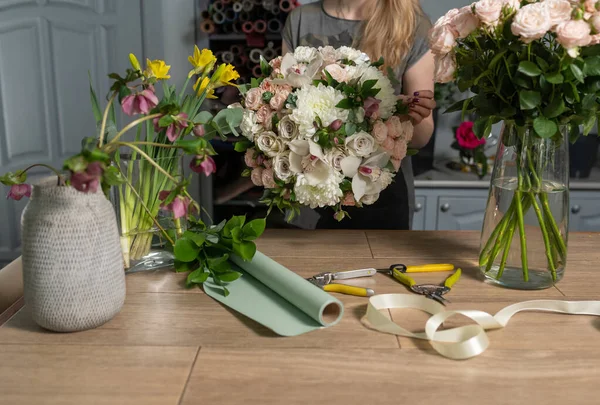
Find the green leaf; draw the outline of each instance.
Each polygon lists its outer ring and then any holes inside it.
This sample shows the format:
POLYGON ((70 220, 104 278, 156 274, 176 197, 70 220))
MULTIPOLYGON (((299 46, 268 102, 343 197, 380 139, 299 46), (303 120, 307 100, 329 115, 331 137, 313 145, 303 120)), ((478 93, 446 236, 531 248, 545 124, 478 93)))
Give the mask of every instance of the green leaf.
POLYGON ((109 166, 108 168, 104 170, 103 179, 106 184, 110 186, 115 186, 120 185, 125 183, 126 181, 117 167, 113 166, 109 166))
POLYGON ((174 260, 174 265, 176 272, 186 272, 190 271, 196 266, 196 262, 195 261, 191 262, 183 262, 178 260, 174 260))
POLYGON ((227 270, 231 268, 228 261, 230 256, 228 255, 230 254, 222 254, 221 256, 215 257, 209 257, 207 260, 208 267, 214 270, 215 271, 222 271, 223 269, 227 270))
POLYGON ((362 88, 361 89, 363 92, 371 89, 377 84, 378 80, 374 79, 370 79, 372 80, 367 80, 362 84, 362 88))
POLYGON ((409 156, 413 156, 419 153, 419 150, 417 149, 409 149, 411 148, 407 149, 407 151, 406 155, 409 156))
POLYGON ((260 59, 260 68, 263 75, 264 76, 269 76, 271 73, 272 69, 271 67, 264 57, 261 54, 260 59))
POLYGON ((204 243, 206 240, 206 234, 203 232, 197 232, 199 233, 194 232, 188 230, 188 231, 184 232, 183 237, 188 239, 192 241, 196 246, 201 247, 204 243))
POLYGON ((233 132, 233 128, 239 127, 243 117, 243 108, 226 108, 219 111, 214 117, 212 123, 218 127, 218 132, 224 134, 229 134, 233 132))
POLYGON ((495 67, 504 56, 505 55, 507 51, 505 50, 503 51, 498 53, 493 57, 488 66, 489 69, 494 69, 495 67))
POLYGON ((578 125, 571 123, 569 126, 569 139, 572 144, 574 144, 580 136, 580 132, 579 125, 578 125))
POLYGON ((190 139, 182 139, 180 138, 173 144, 183 149, 187 153, 193 155, 202 155, 205 151, 208 145, 207 141, 203 138, 199 137, 194 137, 190 139))
POLYGON ((245 152, 252 144, 251 142, 247 140, 243 140, 243 141, 236 142, 234 146, 234 150, 237 152, 245 152))
POLYGON ((224 227, 222 231, 224 236, 229 238, 233 235, 231 233, 233 229, 243 227, 244 224, 246 219, 245 215, 243 216, 234 216, 228 220, 224 227))
POLYGON ((522 110, 529 110, 535 108, 541 104, 541 94, 536 91, 523 90, 519 92, 520 106, 522 110))
POLYGON ((401 84, 401 83, 397 78, 395 73, 392 68, 388 66, 387 69, 387 76, 393 86, 397 86, 401 84))
POLYGON ((600 76, 600 56, 594 56, 586 59, 584 64, 583 73, 587 76, 600 76))
POLYGON ((562 84, 564 81, 564 76, 559 72, 555 72, 553 73, 546 73, 544 76, 547 82, 553 84, 562 84))
POLYGON ((374 67, 379 67, 383 65, 384 63, 384 59, 385 58, 381 57, 375 62, 372 62, 370 65, 374 67))
POLYGON ((536 77, 542 74, 542 72, 540 68, 534 63, 529 61, 521 61, 518 67, 518 71, 528 76, 532 77, 536 77))
POLYGON ((208 111, 200 111, 194 118, 192 121, 197 124, 206 124, 210 122, 213 118, 213 115, 208 111))
POLYGON ((478 138, 480 139, 485 138, 488 136, 489 132, 491 129, 491 121, 490 117, 484 117, 477 119, 474 123, 473 127, 473 131, 478 138))
POLYGON ((91 104, 92 102, 92 109, 94 117, 96 121, 96 123, 98 123, 102 121, 103 115, 95 92, 93 88, 91 76, 89 71, 88 70, 89 85, 91 104))
POLYGON ((582 70, 575 64, 571 64, 569 67, 575 78, 575 79, 581 83, 584 83, 584 74, 582 70))
POLYGON ((242 241, 242 228, 238 227, 236 227, 231 230, 231 236, 235 244, 236 243, 241 243, 242 241))
POLYGON ((235 253, 239 256, 245 261, 250 261, 254 256, 256 252, 256 246, 254 242, 244 242, 243 243, 234 245, 234 249, 235 253))
POLYGON ((357 128, 355 124, 350 122, 347 122, 344 127, 345 129, 346 135, 349 136, 353 135, 356 131, 356 127, 357 128))
POLYGON ((87 167, 88 163, 85 158, 81 155, 77 155, 67 159, 64 163, 64 167, 66 170, 70 170, 74 172, 80 172, 84 171, 87 167))
POLYGON ((546 139, 551 137, 555 135, 558 130, 557 124, 552 120, 548 119, 544 117, 538 117, 533 121, 533 126, 536 133, 541 137, 546 139))
POLYGON ((161 127, 167 127, 176 121, 174 119, 172 116, 168 115, 163 115, 158 122, 158 126, 161 127))
POLYGON ((230 292, 227 288, 223 287, 222 286, 222 290, 225 297, 228 297, 230 294, 230 292))
POLYGON ((563 99, 561 95, 557 94, 553 100, 544 108, 543 112, 546 118, 556 118, 562 114, 566 111, 566 107, 563 99))
POLYGON ((16 185, 17 184, 21 184, 25 182, 27 178, 27 174, 23 170, 19 170, 15 172, 9 172, 4 175, 0 178, 0 182, 5 185, 8 186, 16 185))
POLYGON ((249 222, 243 226, 242 231, 242 237, 244 241, 251 241, 256 239, 262 235, 266 227, 266 221, 265 217, 260 219, 256 219, 249 222))
POLYGON ((581 102, 581 105, 584 110, 589 110, 593 109, 597 107, 597 98, 596 94, 586 94, 583 98, 581 102))
POLYGON ((355 104, 354 100, 347 98, 342 100, 335 106, 338 108, 345 109, 349 109, 353 108, 355 104))
POLYGON ((585 119, 583 123, 583 135, 586 136, 591 132, 595 125, 597 121, 597 118, 595 114, 589 114, 585 119))
POLYGON ((208 278, 209 277, 209 273, 204 270, 206 269, 202 268, 198 268, 189 274, 187 278, 187 285, 190 286, 193 284, 201 284, 205 282, 208 278))
POLYGON ((217 277, 223 282, 232 282, 238 279, 242 276, 242 273, 235 271, 228 271, 230 272, 220 273, 222 274, 217 274, 217 277))
POLYGON ((473 98, 469 98, 467 99, 461 100, 456 102, 449 107, 443 112, 446 113, 450 113, 460 111, 462 111, 465 105, 465 102, 468 106, 471 102, 473 98))
POLYGON ((251 175, 252 170, 249 168, 247 168, 243 170, 241 174, 241 177, 250 177, 251 175))
POLYGON ((190 262, 195 261, 201 249, 191 240, 187 238, 183 237, 176 241, 174 248, 175 258, 183 262, 190 262))
POLYGON ((542 57, 536 56, 536 61, 538 65, 544 72, 548 70, 550 67, 548 63, 542 57))
POLYGON ((262 98, 265 103, 269 103, 272 98, 275 95, 272 92, 266 91, 262 93, 262 98))

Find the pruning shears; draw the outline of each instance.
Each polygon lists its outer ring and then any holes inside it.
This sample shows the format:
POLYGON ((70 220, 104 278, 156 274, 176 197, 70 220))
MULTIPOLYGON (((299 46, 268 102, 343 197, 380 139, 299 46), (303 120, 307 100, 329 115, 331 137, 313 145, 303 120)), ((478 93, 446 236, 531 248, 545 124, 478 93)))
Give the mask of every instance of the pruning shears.
POLYGON ((363 297, 369 297, 374 295, 374 291, 372 289, 347 285, 343 284, 333 283, 333 281, 340 280, 346 280, 354 278, 366 277, 370 277, 377 274, 377 270, 373 268, 365 269, 337 272, 327 272, 321 273, 307 279, 310 282, 328 292, 332 292, 363 297))

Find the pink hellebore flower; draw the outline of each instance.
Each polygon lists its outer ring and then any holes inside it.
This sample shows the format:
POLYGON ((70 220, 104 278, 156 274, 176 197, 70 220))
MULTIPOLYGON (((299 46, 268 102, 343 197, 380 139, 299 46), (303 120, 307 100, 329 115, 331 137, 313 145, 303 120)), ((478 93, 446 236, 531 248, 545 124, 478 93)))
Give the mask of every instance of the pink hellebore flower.
POLYGON ((365 116, 370 117, 371 117, 377 113, 379 109, 379 105, 382 101, 373 97, 368 97, 364 100, 364 104, 365 116))
POLYGON ((131 94, 123 98, 122 103, 122 108, 124 113, 130 116, 137 114, 147 114, 160 102, 152 90, 148 88, 139 93, 131 94))
POLYGON ((203 137, 205 134, 205 130, 204 125, 200 124, 197 125, 193 127, 193 134, 198 137, 203 137))
POLYGON ((12 185, 7 196, 7 199, 12 199, 16 201, 20 201, 23 197, 30 197, 31 195, 31 185, 27 184, 16 184, 12 185))
MULTIPOLYGON (((165 206, 164 203, 161 203, 160 207, 168 211, 172 211, 175 219, 180 219, 178 218, 184 217, 190 208, 191 201, 188 197, 176 196, 174 200, 170 203, 165 206)), ((171 191, 167 190, 164 190, 159 193, 159 198, 162 202, 168 197, 171 191)))
POLYGON ((197 173, 204 173, 207 177, 216 172, 216 164, 212 157, 208 156, 204 157, 200 156, 196 156, 192 161, 190 165, 191 170, 197 173))
POLYGON ((90 192, 95 193, 97 190, 104 170, 100 162, 93 162, 88 165, 85 171, 74 173, 72 173, 70 178, 72 186, 79 191, 86 193, 90 192))
MULTIPOLYGON (((166 127, 166 134, 168 139, 173 142, 178 138, 180 134, 180 130, 188 127, 188 115, 185 113, 181 113, 172 117, 175 121, 166 127)), ((157 133, 161 131, 163 128, 159 126, 159 122, 162 117, 158 117, 153 119, 154 128, 157 133)))

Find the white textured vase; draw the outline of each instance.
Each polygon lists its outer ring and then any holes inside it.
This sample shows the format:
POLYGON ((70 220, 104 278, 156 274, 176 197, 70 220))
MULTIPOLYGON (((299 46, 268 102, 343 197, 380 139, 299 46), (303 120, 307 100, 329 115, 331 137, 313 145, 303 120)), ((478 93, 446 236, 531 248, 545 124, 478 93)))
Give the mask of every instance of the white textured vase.
POLYGON ((56 332, 74 332, 98 327, 113 318, 122 308, 125 298, 125 278, 115 213, 112 205, 101 192, 85 194, 71 187, 57 186, 55 177, 33 186, 32 196, 22 215, 22 255, 25 304, 29 307, 35 322, 42 327, 56 332))

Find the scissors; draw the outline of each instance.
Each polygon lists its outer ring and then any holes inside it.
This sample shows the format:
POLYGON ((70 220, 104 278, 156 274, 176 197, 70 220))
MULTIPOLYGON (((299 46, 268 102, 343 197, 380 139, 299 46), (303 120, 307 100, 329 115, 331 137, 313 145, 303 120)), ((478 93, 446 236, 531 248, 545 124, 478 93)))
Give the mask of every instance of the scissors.
POLYGON ((346 280, 355 278, 370 277, 375 275, 378 271, 372 267, 367 269, 363 269, 337 272, 327 272, 321 273, 307 279, 310 282, 328 292, 333 292, 362 297, 369 297, 374 295, 374 291, 372 289, 353 286, 342 284, 332 283, 337 280, 346 280))

